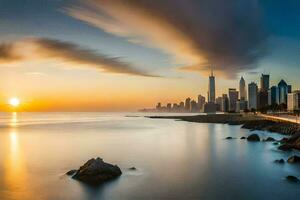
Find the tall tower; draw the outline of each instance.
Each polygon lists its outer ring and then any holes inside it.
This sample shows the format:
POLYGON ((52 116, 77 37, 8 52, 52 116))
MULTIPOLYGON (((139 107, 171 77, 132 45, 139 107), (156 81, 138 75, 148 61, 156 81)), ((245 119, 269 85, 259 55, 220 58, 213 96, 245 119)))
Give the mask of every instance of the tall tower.
POLYGON ((245 81, 243 77, 241 77, 239 84, 240 98, 241 101, 245 101, 246 99, 246 86, 245 81))
POLYGON ((258 92, 258 87, 256 83, 253 82, 248 85, 248 96, 249 100, 248 107, 249 110, 254 109, 256 110, 258 107, 257 102, 258 104, 258 98, 257 100, 258 92))
POLYGON ((215 78, 213 74, 213 70, 212 69, 211 74, 209 77, 209 85, 208 89, 209 87, 208 96, 208 102, 211 103, 215 103, 215 78))
POLYGON ((263 92, 267 92, 269 89, 270 75, 266 74, 262 74, 261 76, 260 83, 260 90, 263 92))

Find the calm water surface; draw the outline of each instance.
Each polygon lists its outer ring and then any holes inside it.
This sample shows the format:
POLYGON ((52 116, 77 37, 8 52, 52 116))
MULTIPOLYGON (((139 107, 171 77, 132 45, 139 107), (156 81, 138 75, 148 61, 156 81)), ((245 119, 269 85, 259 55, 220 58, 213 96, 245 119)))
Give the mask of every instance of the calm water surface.
MULTIPOLYGON (((292 175, 300 176, 300 165, 293 165, 287 164, 281 165, 273 163, 274 159, 287 158, 291 155, 300 153, 294 152, 285 153, 278 151, 272 143, 249 143, 240 139, 232 140, 223 140, 228 136, 236 137, 247 136, 250 132, 237 126, 233 126, 217 124, 202 124, 160 119, 149 119, 142 117, 126 117, 127 113, 0 113, 0 200, 92 200, 96 199, 113 200, 133 200, 154 199, 163 200, 173 199, 177 200, 212 199, 298 199, 300 195, 300 185, 290 183, 284 180, 285 176, 292 175), (124 173, 119 179, 99 187, 90 187, 71 179, 64 175, 66 171, 77 168, 92 157, 102 157, 105 161, 118 164, 124 173), (126 169, 133 166, 139 169, 135 173, 126 169)), ((256 131, 263 137, 271 136, 280 139, 280 135, 256 131)))

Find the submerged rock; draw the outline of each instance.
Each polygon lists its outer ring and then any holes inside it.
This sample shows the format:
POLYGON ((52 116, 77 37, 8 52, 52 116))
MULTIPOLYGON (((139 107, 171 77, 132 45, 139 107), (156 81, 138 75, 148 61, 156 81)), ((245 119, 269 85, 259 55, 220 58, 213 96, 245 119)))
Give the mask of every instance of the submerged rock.
POLYGON ((277 140, 273 139, 275 138, 269 137, 263 141, 268 142, 275 142, 277 140))
POLYGON ((98 158, 94 159, 94 158, 88 161, 76 171, 75 175, 72 178, 83 182, 89 184, 100 184, 105 182, 116 178, 120 176, 122 173, 120 169, 117 165, 113 165, 108 163, 105 163, 102 158, 98 158))
POLYGON ((73 170, 75 169, 69 171, 65 174, 69 176, 70 176, 74 175, 77 171, 78 170, 73 170))
POLYGON ((288 144, 282 144, 284 145, 280 145, 278 148, 279 150, 286 151, 291 151, 292 150, 292 146, 288 144))
POLYGON ((291 157, 286 161, 289 163, 300 163, 300 157, 299 156, 295 156, 295 155, 291 157))
POLYGON ((278 159, 273 162, 281 164, 285 163, 284 159, 278 159))
POLYGON ((278 142, 274 142, 273 145, 279 145, 279 143, 278 142))
POLYGON ((299 181, 299 179, 297 177, 290 175, 286 177, 287 180, 291 182, 298 183, 299 181))
POLYGON ((245 140, 246 138, 247 137, 242 137, 239 139, 245 140))
POLYGON ((260 137, 256 134, 250 134, 252 135, 248 136, 247 140, 250 141, 251 141, 255 142, 260 141, 260 137))
POLYGON ((234 138, 230 137, 226 137, 225 139, 229 140, 234 138))
POLYGON ((138 169, 135 167, 131 167, 127 169, 134 171, 138 169))

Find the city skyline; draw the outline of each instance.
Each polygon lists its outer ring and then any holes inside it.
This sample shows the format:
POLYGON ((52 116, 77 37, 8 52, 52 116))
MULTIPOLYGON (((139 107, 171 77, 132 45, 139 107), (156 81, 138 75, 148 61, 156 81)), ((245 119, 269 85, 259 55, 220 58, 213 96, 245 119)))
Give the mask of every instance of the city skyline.
POLYGON ((247 84, 248 90, 246 88, 246 83, 244 78, 242 75, 239 82, 239 91, 235 88, 228 88, 228 93, 224 93, 217 97, 215 93, 216 87, 215 83, 216 79, 213 73, 213 68, 208 78, 208 83, 207 102, 205 97, 200 94, 198 95, 198 99, 196 102, 194 99, 189 97, 185 99, 185 102, 175 103, 168 103, 165 107, 160 101, 155 108, 146 109, 139 109, 143 112, 183 112, 202 113, 229 112, 242 112, 263 111, 261 112, 269 111, 282 110, 293 112, 300 109, 300 90, 294 89, 292 85, 287 84, 285 80, 281 79, 277 85, 270 85, 270 74, 261 73, 259 85, 253 81, 247 84))
POLYGON ((1 0, 0 5, 0 111, 10 111, 9 99, 17 97, 20 101, 19 109, 23 111, 134 111, 143 107, 151 107, 156 102, 179 102, 189 96, 197 100, 197 95, 201 94, 207 98, 208 86, 207 77, 211 72, 211 65, 214 69, 214 75, 218 77, 215 97, 219 97, 228 92, 228 88, 239 88, 238 81, 242 75, 247 83, 254 81, 259 83, 259 74, 271 74, 271 85, 276 85, 282 78, 295 88, 300 88, 298 77, 300 62, 298 50, 300 36, 299 16, 296 8, 300 6, 298 1, 278 2, 271 1, 241 0, 238 6, 234 0, 228 0, 224 6, 217 0, 163 1, 137 1, 117 0, 113 1, 99 0, 84 1, 80 0, 33 0, 29 1, 17 0, 1 0), (234 20, 238 17, 239 21, 234 20))

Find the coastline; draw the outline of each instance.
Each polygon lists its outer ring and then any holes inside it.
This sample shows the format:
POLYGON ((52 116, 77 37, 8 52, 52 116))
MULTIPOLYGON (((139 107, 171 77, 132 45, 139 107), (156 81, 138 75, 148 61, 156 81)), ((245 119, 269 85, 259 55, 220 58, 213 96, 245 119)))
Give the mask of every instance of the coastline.
POLYGON ((294 149, 300 150, 300 125, 290 122, 268 119, 262 116, 251 114, 211 114, 207 115, 183 116, 144 116, 152 119, 171 119, 190 122, 199 123, 213 123, 233 125, 241 125, 241 128, 252 130, 256 130, 265 131, 282 134, 288 136, 284 141, 281 141, 281 144, 287 146, 287 150, 294 149))

